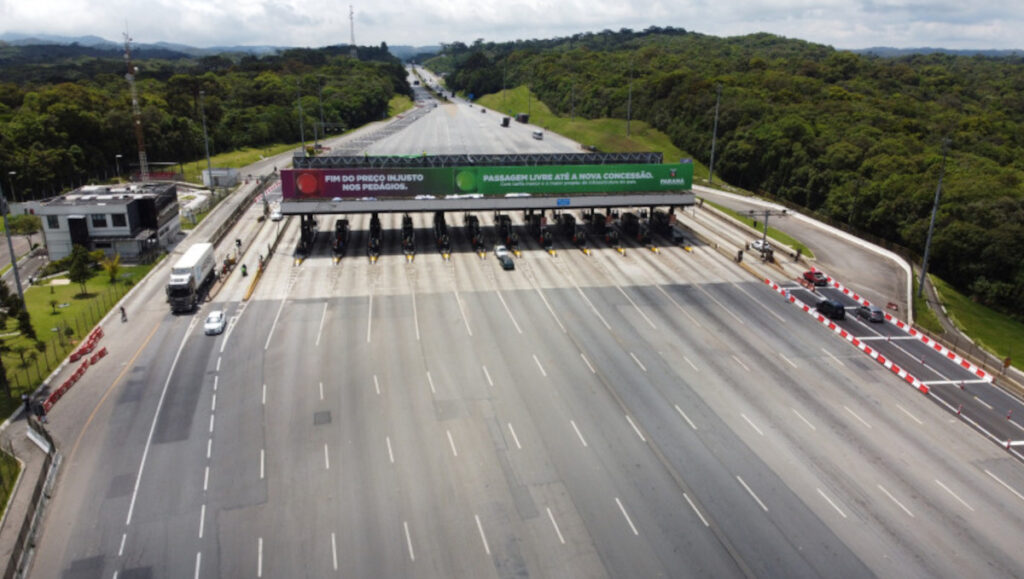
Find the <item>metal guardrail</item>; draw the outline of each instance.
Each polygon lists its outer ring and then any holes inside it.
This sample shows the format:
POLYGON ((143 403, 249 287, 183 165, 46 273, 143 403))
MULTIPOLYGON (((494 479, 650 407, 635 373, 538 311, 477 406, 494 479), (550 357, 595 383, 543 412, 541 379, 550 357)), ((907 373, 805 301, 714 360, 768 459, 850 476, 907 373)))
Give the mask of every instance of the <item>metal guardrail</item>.
POLYGON ((24 577, 29 563, 28 555, 35 549, 35 538, 43 511, 46 503, 50 498, 56 471, 60 463, 60 457, 53 439, 45 428, 34 419, 26 418, 28 425, 48 442, 50 450, 45 457, 42 470, 44 475, 39 477, 33 489, 28 509, 23 520, 17 536, 11 556, 7 563, 2 576, 3 579, 12 579, 16 577, 24 577))

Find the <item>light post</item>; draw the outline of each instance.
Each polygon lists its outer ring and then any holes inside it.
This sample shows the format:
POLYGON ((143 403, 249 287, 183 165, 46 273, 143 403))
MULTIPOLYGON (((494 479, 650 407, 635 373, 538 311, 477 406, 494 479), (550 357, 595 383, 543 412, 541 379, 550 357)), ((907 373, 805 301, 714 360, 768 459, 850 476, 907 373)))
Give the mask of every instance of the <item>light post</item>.
POLYGON ((917 293, 919 300, 922 296, 923 288, 925 283, 930 253, 930 248, 942 186, 948 149, 950 142, 949 138, 944 138, 942 145, 942 160, 937 189, 935 194, 934 201, 926 243, 921 272, 917 293))
MULTIPOLYGON (((7 217, 9 210, 6 198, 3 193, 2 188, 0 188, 0 214, 1 214, 10 255, 12 268, 14 276, 16 289, 20 300, 24 305, 24 297, 17 264, 17 259, 15 255, 9 226, 7 217)), ((13 170, 9 175, 14 174, 13 170)))
POLYGON ((214 197, 216 197, 212 167, 209 150, 207 128, 206 124, 204 100, 205 100, 205 91, 200 91, 200 104, 204 142, 205 151, 207 163, 207 178, 209 181, 209 186, 214 193, 214 197))
POLYGON ((633 64, 631 59, 630 64, 627 107, 627 116, 626 135, 630 137, 631 111, 632 92, 633 72, 633 64))
POLYGON ((709 177, 708 181, 709 187, 713 182, 713 170, 715 155, 715 149, 717 133, 717 128, 719 112, 719 107, 722 89, 722 85, 720 83, 716 85, 716 99, 715 114, 713 128, 711 155, 709 166, 709 177))
POLYGON ((15 195, 13 185, 13 178, 17 175, 16 171, 8 171, 8 178, 9 188, 12 198, 17 202, 15 195))
POLYGON ((115 160, 117 175, 118 182, 120 183, 121 179, 120 162, 121 157, 122 159, 122 154, 116 154, 115 156, 115 160))

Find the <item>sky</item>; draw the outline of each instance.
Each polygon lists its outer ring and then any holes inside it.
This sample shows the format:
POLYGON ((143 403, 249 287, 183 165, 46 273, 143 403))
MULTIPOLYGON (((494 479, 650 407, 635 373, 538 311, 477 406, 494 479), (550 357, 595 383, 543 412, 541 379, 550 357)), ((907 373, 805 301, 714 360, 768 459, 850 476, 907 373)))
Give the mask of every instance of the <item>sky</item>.
MULTIPOLYGON (((1024 4, 1019 0, 498 0, 383 0, 373 3, 352 0, 357 45, 435 45, 440 43, 550 38, 584 32, 669 26, 715 36, 732 36, 762 32, 850 49, 883 46, 902 48, 935 47, 954 49, 1023 49, 1020 31, 1024 28, 1024 4)), ((0 32, 78 36, 93 35, 119 42, 126 29, 138 43, 171 42, 200 47, 238 45, 260 45, 314 47, 350 43, 349 4, 326 0, 99 0, 0 0, 0 32)))

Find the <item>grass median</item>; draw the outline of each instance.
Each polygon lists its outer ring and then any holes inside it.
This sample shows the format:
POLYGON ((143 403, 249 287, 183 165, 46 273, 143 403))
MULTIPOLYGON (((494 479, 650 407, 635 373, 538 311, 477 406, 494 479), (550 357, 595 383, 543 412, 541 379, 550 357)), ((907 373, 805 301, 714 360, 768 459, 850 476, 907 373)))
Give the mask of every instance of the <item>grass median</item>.
POLYGON ((1024 324, 973 300, 969 297, 957 291, 941 279, 934 276, 929 276, 937 291, 950 319, 979 346, 989 351, 1001 359, 1010 358, 1013 366, 1020 370, 1024 370, 1024 324))

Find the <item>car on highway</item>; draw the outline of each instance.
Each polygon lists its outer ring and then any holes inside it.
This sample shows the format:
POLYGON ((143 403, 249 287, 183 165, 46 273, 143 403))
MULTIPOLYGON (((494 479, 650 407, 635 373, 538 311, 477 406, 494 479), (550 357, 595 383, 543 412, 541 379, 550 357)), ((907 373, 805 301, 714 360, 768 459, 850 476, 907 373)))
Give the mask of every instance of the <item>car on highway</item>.
POLYGON ((513 260, 506 252, 506 254, 498 256, 498 260, 502 268, 507 271, 515 269, 515 265, 513 260))
POLYGON ((761 239, 756 239, 751 244, 751 248, 755 251, 763 253, 771 249, 770 245, 765 240, 761 239))
POLYGON ((885 319, 884 313, 881 308, 873 305, 862 305, 856 309, 856 316, 864 320, 875 323, 882 323, 885 319))
POLYGON ((815 286, 825 286, 828 284, 827 277, 822 272, 814 270, 808 270, 803 273, 803 279, 815 286))
POLYGON ((827 317, 834 320, 841 320, 845 319, 845 308, 840 301, 832 299, 826 299, 821 301, 817 304, 815 309, 822 314, 827 317))
POLYGON ((504 256, 508 256, 511 254, 505 245, 496 245, 494 248, 494 253, 496 257, 500 260, 504 256))
POLYGON ((544 136, 543 132, 539 130, 536 130, 532 132, 532 137, 537 140, 543 140, 544 136))
POLYGON ((271 221, 280 221, 283 219, 283 215, 281 211, 278 209, 272 212, 270 218, 271 221))
POLYGON ((226 324, 226 318, 224 312, 220 310, 214 310, 208 315, 204 323, 204 333, 207 335, 215 335, 220 334, 224 331, 226 324))

